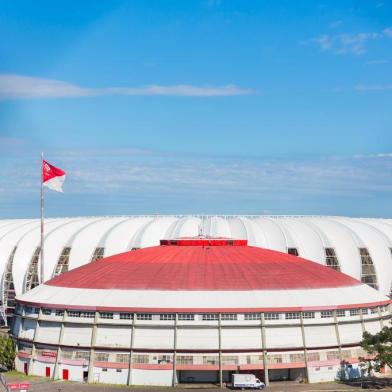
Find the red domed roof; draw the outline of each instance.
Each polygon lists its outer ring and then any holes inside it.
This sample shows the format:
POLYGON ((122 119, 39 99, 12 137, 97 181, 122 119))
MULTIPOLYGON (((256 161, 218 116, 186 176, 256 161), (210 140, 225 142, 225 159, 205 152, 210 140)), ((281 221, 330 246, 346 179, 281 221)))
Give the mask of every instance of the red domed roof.
POLYGON ((186 246, 172 246, 181 244, 174 243, 132 251, 108 257, 72 270, 46 282, 47 285, 63 287, 101 289, 156 290, 263 290, 327 288, 360 285, 360 282, 348 276, 316 263, 298 257, 275 251, 254 247, 247 246, 241 243, 232 243, 216 246, 210 241, 209 245, 205 246, 190 245, 186 246))

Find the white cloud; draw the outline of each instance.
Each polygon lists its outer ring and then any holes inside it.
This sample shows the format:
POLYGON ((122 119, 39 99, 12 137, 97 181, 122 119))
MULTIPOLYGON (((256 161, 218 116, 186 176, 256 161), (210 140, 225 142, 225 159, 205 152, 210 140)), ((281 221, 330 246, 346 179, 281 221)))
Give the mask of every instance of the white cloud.
POLYGON ((242 88, 235 85, 217 86, 198 86, 181 84, 169 86, 157 85, 150 85, 142 87, 118 87, 96 88, 85 88, 63 81, 12 74, 0 74, 0 100, 19 99, 62 98, 76 98, 107 95, 160 96, 204 97, 233 96, 246 95, 254 93, 253 89, 242 88))
POLYGON ((391 27, 384 29, 383 32, 386 37, 392 38, 392 27, 391 27))
MULTIPOLYGON (((311 39, 309 42, 317 45, 321 51, 328 51, 335 54, 351 54, 360 55, 366 52, 366 47, 367 43, 384 38, 392 38, 392 27, 388 27, 380 32, 357 33, 351 34, 346 33, 342 34, 324 34, 311 39)), ((341 21, 338 21, 331 24, 329 28, 334 28, 339 26, 341 21)))

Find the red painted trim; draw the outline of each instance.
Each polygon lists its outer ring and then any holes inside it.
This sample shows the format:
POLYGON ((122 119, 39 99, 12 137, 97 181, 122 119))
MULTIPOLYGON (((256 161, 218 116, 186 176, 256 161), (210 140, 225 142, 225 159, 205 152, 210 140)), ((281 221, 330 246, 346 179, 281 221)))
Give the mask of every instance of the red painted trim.
POLYGON ((342 309, 370 308, 372 307, 388 305, 392 303, 390 299, 382 301, 356 304, 350 304, 331 306, 286 307, 269 307, 261 308, 257 307, 253 308, 246 307, 242 308, 154 308, 132 307, 112 307, 94 306, 72 305, 56 304, 40 303, 21 300, 17 300, 17 303, 37 307, 42 307, 50 309, 67 310, 77 310, 102 311, 148 313, 190 313, 194 314, 213 313, 246 313, 269 312, 275 312, 279 313, 286 312, 311 311, 318 311, 342 309))
POLYGON ((18 352, 17 355, 19 358, 30 358, 31 356, 32 355, 24 352, 18 352))
POLYGON ((109 362, 94 361, 93 364, 94 367, 107 368, 126 369, 128 368, 128 364, 127 363, 109 362))
POLYGON ((163 246, 247 246, 247 240, 242 240, 226 238, 203 238, 193 237, 195 238, 190 237, 190 238, 165 239, 160 240, 160 245, 163 246))

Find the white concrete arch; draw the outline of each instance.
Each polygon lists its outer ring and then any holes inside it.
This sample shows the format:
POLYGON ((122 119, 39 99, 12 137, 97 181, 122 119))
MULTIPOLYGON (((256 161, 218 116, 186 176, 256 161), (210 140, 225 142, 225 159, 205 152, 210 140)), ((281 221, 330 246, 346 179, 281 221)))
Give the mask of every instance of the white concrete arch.
POLYGON ((72 239, 77 231, 78 232, 89 223, 89 219, 83 218, 69 218, 64 221, 64 224, 58 227, 50 233, 48 235, 45 240, 45 281, 54 277, 56 267, 60 256, 64 247, 70 246, 72 251, 72 239))
POLYGON ((119 222, 123 218, 115 218, 105 217, 99 219, 93 218, 86 226, 79 230, 79 231, 72 241, 72 248, 69 260, 69 269, 73 269, 90 262, 94 251, 98 244, 103 233, 110 229, 114 225, 119 222))
POLYGON ((356 234, 346 226, 332 218, 324 217, 307 218, 322 231, 332 246, 335 250, 341 268, 341 272, 348 274, 361 281, 361 261, 358 248, 363 246, 363 244, 356 234))
MULTIPOLYGON (((40 225, 38 224, 33 228, 22 238, 18 244, 14 257, 12 269, 12 273, 16 296, 24 292, 24 279, 29 268, 32 257, 36 248, 40 246, 40 225)), ((60 219, 45 219, 45 225, 44 238, 50 235, 51 231, 62 225, 64 220, 60 219)), ((38 276, 40 277, 39 271, 38 276)))
POLYGON ((259 227, 262 232, 266 242, 266 246, 270 249, 282 252, 287 252, 287 242, 285 234, 280 225, 277 224, 276 220, 269 217, 256 217, 251 220, 259 227))
POLYGON ((159 245, 160 240, 167 237, 167 231, 169 228, 178 218, 171 216, 161 216, 159 217, 155 217, 152 221, 141 227, 131 240, 130 243, 133 247, 138 248, 151 246, 155 246, 159 245))
POLYGON ((109 256, 115 254, 124 252, 132 249, 130 242, 138 230, 154 219, 151 217, 147 217, 139 216, 137 217, 130 217, 124 221, 120 223, 114 227, 109 231, 105 240, 105 256, 109 256))
POLYGON ((288 218, 282 218, 280 221, 284 226, 289 233, 294 242, 295 246, 298 250, 300 256, 304 258, 312 260, 324 265, 325 265, 325 254, 324 245, 321 238, 317 231, 315 231, 311 225, 309 225, 305 219, 296 219, 286 217, 288 218))
POLYGON ((189 237, 197 236, 199 233, 199 227, 202 220, 198 217, 190 216, 188 217, 183 217, 179 218, 174 222, 172 226, 167 232, 168 238, 189 237))
POLYGON ((368 250, 372 258, 375 269, 378 286, 380 291, 384 293, 389 291, 392 279, 391 256, 389 249, 391 242, 380 230, 362 221, 345 218, 335 218, 335 220, 343 223, 353 231, 360 237, 368 250))

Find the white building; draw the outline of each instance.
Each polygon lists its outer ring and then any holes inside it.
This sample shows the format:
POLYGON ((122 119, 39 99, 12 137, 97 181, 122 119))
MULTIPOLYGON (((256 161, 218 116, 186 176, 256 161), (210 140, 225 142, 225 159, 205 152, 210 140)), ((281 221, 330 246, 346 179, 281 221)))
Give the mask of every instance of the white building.
MULTIPOLYGON (((252 372, 264 380, 308 378, 310 382, 334 380, 343 371, 358 375, 358 357, 366 355, 359 346, 363 331, 377 332, 390 321, 390 299, 380 292, 353 278, 322 265, 288 254, 246 245, 246 240, 236 239, 247 236, 256 242, 255 232, 265 241, 275 239, 275 247, 284 238, 281 246, 298 249, 299 254, 316 250, 318 246, 337 251, 339 264, 334 259, 333 265, 343 269, 345 264, 337 246, 339 240, 333 236, 327 237, 318 227, 326 220, 325 226, 348 227, 337 219, 315 218, 278 218, 231 219, 213 218, 203 223, 213 232, 231 229, 230 239, 198 237, 164 240, 161 245, 127 252, 92 262, 62 274, 17 297, 12 331, 17 343, 16 369, 30 374, 81 381, 138 385, 173 385, 183 382, 228 382, 232 372, 252 372), (317 246, 305 241, 312 234, 318 239, 317 246)), ((197 218, 182 218, 167 217, 153 220, 125 236, 122 225, 130 225, 129 218, 113 222, 103 237, 89 244, 90 255, 98 252, 92 250, 117 241, 121 247, 144 247, 148 241, 169 231, 171 238, 178 232, 194 231, 200 222, 197 218)), ((85 231, 84 244, 95 235, 88 229, 100 224, 98 220, 83 229, 69 241, 62 244, 75 249, 78 235, 85 231)), ((368 247, 372 250, 372 241, 362 243, 359 236, 347 245, 347 252, 356 245, 357 256, 366 252, 358 250, 368 247)), ((67 250, 67 257, 60 260, 62 266, 73 266, 67 250)), ((360 220, 351 224, 375 232, 360 220)), ((344 241, 343 232, 352 235, 350 229, 341 229, 339 241, 344 241)), ((355 266, 352 259, 346 267, 355 266)), ((363 266, 374 266, 368 262, 363 266)))
MULTIPOLYGON (((128 250, 158 245, 160 239, 199 235, 200 227, 205 235, 246 239, 250 245, 290 253, 339 270, 378 289, 382 294, 389 295, 392 279, 392 220, 384 219, 361 219, 338 217, 323 217, 215 216, 204 217, 196 216, 136 216, 134 217, 90 217, 47 219, 45 226, 45 280, 101 257, 124 252, 128 250)), ((22 294, 39 283, 39 276, 37 269, 40 251, 40 236, 39 219, 27 220, 0 220, 0 322, 5 316, 6 308, 11 317, 14 306, 13 296, 22 294)))

